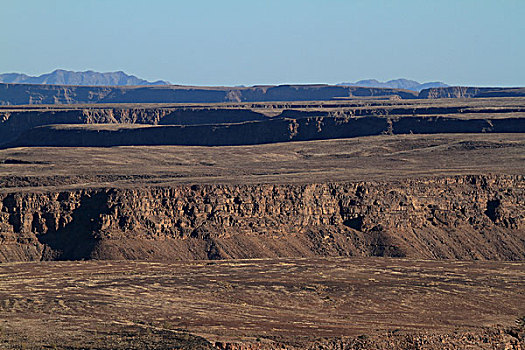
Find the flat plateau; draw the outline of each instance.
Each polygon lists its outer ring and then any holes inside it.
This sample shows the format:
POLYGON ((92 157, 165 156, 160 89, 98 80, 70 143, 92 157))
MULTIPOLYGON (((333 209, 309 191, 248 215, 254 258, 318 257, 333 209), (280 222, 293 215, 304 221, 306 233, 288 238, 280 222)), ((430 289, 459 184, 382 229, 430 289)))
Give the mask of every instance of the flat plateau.
POLYGON ((431 135, 387 135, 363 137, 350 139, 292 142, 261 145, 208 147, 194 146, 147 146, 99 147, 37 147, 15 148, 0 150, 0 191, 60 189, 99 187, 161 186, 172 184, 203 184, 314 183, 352 181, 388 181, 424 177, 488 174, 525 174, 525 139, 522 134, 435 134, 431 135))

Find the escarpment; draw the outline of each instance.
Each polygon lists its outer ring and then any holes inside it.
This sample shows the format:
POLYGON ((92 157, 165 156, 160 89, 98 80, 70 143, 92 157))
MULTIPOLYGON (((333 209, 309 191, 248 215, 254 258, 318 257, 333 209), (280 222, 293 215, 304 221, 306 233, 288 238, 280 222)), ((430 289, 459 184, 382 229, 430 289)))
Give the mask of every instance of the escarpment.
POLYGON ((319 101, 285 103, 277 102, 170 105, 94 105, 72 106, 66 105, 10 107, 0 107, 0 145, 25 146, 63 145, 74 146, 90 145, 94 146, 162 144, 167 145, 234 145, 349 137, 384 134, 428 133, 450 133, 523 132, 525 128, 524 122, 525 109, 520 98, 510 99, 492 99, 490 103, 479 103, 473 99, 465 101, 431 103, 424 101, 409 102, 386 100, 370 100, 326 102, 319 101), (53 143, 49 144, 45 139, 50 139, 53 143))
POLYGON ((310 117, 298 119, 276 118, 265 121, 254 121, 242 123, 211 125, 173 125, 157 126, 105 124, 93 125, 51 125, 34 128, 23 133, 16 139, 4 145, 4 147, 62 146, 67 147, 101 147, 143 145, 169 145, 214 146, 247 145, 293 141, 301 141, 335 139, 390 134, 478 133, 494 132, 499 133, 525 133, 525 118, 475 119, 465 120, 453 118, 401 117, 392 118, 370 117, 353 118, 345 117, 310 117))
POLYGON ((303 103, 264 103, 211 105, 158 105, 144 106, 132 105, 122 106, 110 105, 95 107, 86 106, 72 107, 42 107, 0 108, 0 145, 6 147, 29 146, 100 146, 143 145, 202 145, 206 146, 237 145, 344 138, 386 134, 487 133, 516 133, 525 132, 525 110, 520 99, 511 100, 495 99, 489 107, 474 101, 431 104, 424 103, 372 102, 365 101, 349 103, 340 102, 332 103, 315 102, 303 103))
POLYGON ((16 192, 0 194, 0 261, 72 259, 150 259, 157 260, 330 256, 387 256, 438 259, 474 259, 519 260, 525 258, 525 178, 521 176, 494 175, 490 176, 464 176, 412 179, 402 182, 372 182, 295 185, 185 185, 128 189, 88 189, 53 192, 16 192))

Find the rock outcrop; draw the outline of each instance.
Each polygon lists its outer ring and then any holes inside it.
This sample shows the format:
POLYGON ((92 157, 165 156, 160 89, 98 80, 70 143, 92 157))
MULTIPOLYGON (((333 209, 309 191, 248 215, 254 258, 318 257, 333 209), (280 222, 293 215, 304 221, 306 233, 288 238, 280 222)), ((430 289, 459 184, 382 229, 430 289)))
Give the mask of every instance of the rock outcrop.
POLYGON ((338 183, 299 185, 204 185, 141 188, 135 189, 89 189, 54 192, 16 192, 0 194, 0 261, 71 259, 157 259, 161 260, 323 256, 389 256, 437 259, 476 259, 519 260, 525 258, 525 178, 521 176, 464 176, 408 180, 402 183, 338 183))

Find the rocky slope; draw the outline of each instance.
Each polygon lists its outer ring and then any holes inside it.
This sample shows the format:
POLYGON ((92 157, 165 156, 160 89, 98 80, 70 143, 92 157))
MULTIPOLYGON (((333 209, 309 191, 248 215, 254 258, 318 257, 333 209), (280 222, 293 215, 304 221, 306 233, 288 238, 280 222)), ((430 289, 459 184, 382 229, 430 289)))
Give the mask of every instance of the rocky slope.
POLYGON ((268 350, 279 349, 294 350, 298 349, 317 350, 362 350, 369 349, 392 350, 407 350, 420 349, 431 350, 454 349, 471 349, 490 350, 494 349, 509 350, 521 350, 525 345, 525 331, 521 328, 516 327, 512 328, 485 328, 480 331, 467 331, 444 334, 414 333, 404 334, 395 329, 381 336, 373 336, 363 335, 353 338, 349 337, 337 339, 323 339, 300 346, 287 345, 276 342, 269 344, 263 344, 255 342, 215 342, 215 347, 221 350, 268 350))
POLYGON ((63 259, 207 259, 294 256, 391 256, 439 259, 479 259, 516 260, 525 259, 525 178, 521 176, 466 176, 435 178, 382 183, 344 183, 297 185, 206 185, 137 188, 133 189, 91 189, 41 193, 14 192, 0 194, 0 261, 63 259))

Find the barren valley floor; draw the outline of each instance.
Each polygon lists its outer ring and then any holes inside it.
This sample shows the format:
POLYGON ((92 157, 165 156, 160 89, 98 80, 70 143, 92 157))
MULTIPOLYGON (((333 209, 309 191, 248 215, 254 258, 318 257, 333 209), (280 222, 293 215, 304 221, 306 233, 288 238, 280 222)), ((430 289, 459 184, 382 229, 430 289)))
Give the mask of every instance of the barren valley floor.
POLYGON ((382 258, 348 259, 335 258, 283 259, 181 262, 177 263, 118 261, 12 263, 0 265, 0 346, 5 348, 124 349, 160 348, 233 349, 369 349, 376 348, 429 349, 462 348, 501 349, 523 346, 523 328, 515 322, 525 314, 525 271, 523 262, 494 262, 438 261, 382 258))

